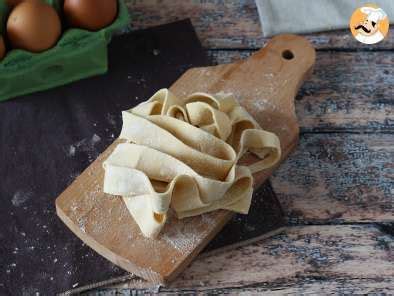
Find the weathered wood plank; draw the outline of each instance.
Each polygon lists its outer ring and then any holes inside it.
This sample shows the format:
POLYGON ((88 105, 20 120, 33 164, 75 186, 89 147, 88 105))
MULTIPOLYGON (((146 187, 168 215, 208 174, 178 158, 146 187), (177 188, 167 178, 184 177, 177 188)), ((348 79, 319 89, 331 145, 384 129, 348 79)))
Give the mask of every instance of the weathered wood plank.
MULTIPOLYGON (((299 293, 316 294, 324 290, 324 294, 352 292, 356 293, 381 292, 392 292, 394 276, 393 264, 394 260, 393 254, 394 240, 392 236, 381 231, 374 225, 343 225, 341 226, 308 226, 290 227, 285 233, 266 240, 223 253, 199 258, 174 282, 170 286, 159 290, 168 293, 190 292, 219 293, 245 293, 266 292, 279 294, 286 293, 299 293)), ((118 285, 119 290, 111 292, 126 293, 146 292, 150 284, 135 280, 126 284, 118 285)))
MULTIPOLYGON (((302 131, 368 131, 381 131, 394 132, 394 52, 317 52, 315 70, 312 76, 302 87, 297 97, 296 106, 296 111, 302 131)), ((208 54, 214 64, 230 63, 249 56, 255 51, 252 50, 209 50, 208 54)))
POLYGON ((299 145, 296 150, 285 163, 280 166, 271 179, 272 185, 290 222, 294 224, 301 223, 328 223, 382 221, 394 222, 394 134, 305 134, 301 136, 299 145))
MULTIPOLYGON (((254 295, 257 293, 260 295, 345 295, 360 295, 364 294, 383 295, 389 295, 393 290, 392 285, 394 277, 384 278, 364 279, 352 279, 342 278, 328 279, 319 277, 315 278, 312 277, 301 280, 297 279, 269 284, 263 283, 260 285, 252 285, 252 287, 245 287, 237 288, 231 287, 223 289, 207 289, 202 291, 191 288, 187 289, 181 289, 182 293, 199 294, 203 293, 215 295, 219 294, 232 295, 254 295)), ((111 296, 126 296, 157 292, 157 289, 140 289, 136 290, 132 289, 120 288, 118 289, 106 289, 84 294, 82 295, 111 296)), ((167 294, 176 293, 172 289, 169 291, 162 289, 167 294)))
MULTIPOLYGON (((186 18, 191 18, 193 24, 201 41, 206 48, 260 48, 267 42, 267 38, 262 38, 262 32, 257 10, 254 0, 229 1, 215 0, 125 0, 132 15, 132 25, 133 29, 140 29, 162 24, 186 18)), ((387 40, 376 45, 372 46, 363 45, 354 39, 348 30, 345 30, 306 35, 317 49, 394 49, 394 29, 391 29, 387 40)))

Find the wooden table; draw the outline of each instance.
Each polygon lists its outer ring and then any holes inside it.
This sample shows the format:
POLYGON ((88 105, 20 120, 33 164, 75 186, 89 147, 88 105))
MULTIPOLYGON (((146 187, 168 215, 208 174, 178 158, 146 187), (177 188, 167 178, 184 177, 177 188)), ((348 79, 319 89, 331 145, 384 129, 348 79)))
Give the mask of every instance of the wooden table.
MULTIPOLYGON (((285 233, 272 238, 214 256, 200 256, 170 287, 160 288, 162 292, 257 293, 265 292, 271 295, 290 293, 385 293, 394 292, 394 117, 394 28, 387 39, 378 45, 367 47, 354 40, 348 30, 316 34, 306 36, 317 48, 317 60, 314 75, 303 87, 297 98, 296 108, 301 127, 301 137, 298 149, 271 179, 271 183, 288 217, 289 227, 285 233)), ((263 38, 254 0, 232 1, 196 0, 127 0, 133 19, 133 29, 144 28, 190 17, 203 44, 214 63, 226 63, 249 55, 264 45, 267 39, 263 38)), ((143 282, 132 282, 101 290, 105 294, 118 293, 126 295, 137 288, 139 292, 146 292, 148 288, 143 282)))

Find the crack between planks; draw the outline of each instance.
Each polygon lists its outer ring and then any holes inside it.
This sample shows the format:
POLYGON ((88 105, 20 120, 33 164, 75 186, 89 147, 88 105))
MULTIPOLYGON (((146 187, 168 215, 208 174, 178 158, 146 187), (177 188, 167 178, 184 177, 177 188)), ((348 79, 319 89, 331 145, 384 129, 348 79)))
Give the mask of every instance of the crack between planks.
POLYGON ((386 234, 394 238, 394 222, 380 223, 377 222, 376 225, 382 233, 386 234))

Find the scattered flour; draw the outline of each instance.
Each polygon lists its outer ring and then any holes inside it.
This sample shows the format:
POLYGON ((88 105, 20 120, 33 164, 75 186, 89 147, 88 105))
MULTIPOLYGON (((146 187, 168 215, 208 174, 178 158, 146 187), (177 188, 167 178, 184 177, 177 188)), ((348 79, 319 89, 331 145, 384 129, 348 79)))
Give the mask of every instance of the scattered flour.
POLYGON ((18 207, 22 205, 30 199, 32 195, 32 192, 17 191, 14 195, 11 201, 13 205, 13 206, 18 207))
POLYGON ((199 222, 198 217, 187 218, 195 220, 195 224, 191 221, 186 222, 181 222, 174 217, 172 212, 169 215, 169 220, 163 231, 162 238, 165 241, 180 252, 184 254, 189 252, 193 250, 197 245, 205 234, 200 230, 201 222, 199 222))
POLYGON ((107 121, 114 127, 116 127, 116 123, 115 116, 112 114, 108 113, 106 116, 107 121))
POLYGON ((260 111, 269 109, 270 110, 277 110, 277 105, 272 102, 268 100, 263 98, 261 98, 253 100, 253 105, 256 109, 260 111))
POLYGON ((98 155, 98 151, 96 150, 95 145, 101 141, 101 137, 96 134, 94 134, 90 140, 85 138, 69 146, 67 153, 68 157, 74 157, 78 151, 86 152, 90 161, 94 160, 98 155))
POLYGON ((94 134, 91 140, 91 142, 93 145, 101 141, 101 138, 96 134, 94 134))
POLYGON ((86 233, 86 227, 85 229, 86 225, 87 219, 86 217, 82 217, 78 219, 78 223, 79 227, 82 232, 86 233))
POLYGON ((76 151, 76 147, 74 145, 70 145, 69 150, 68 156, 69 155, 71 157, 73 157, 74 156, 76 151))

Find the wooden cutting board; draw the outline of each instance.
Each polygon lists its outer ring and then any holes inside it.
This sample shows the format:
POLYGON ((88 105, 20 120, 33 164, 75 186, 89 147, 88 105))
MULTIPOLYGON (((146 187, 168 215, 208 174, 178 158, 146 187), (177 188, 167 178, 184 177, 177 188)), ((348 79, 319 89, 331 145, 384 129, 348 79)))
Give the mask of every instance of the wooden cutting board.
MULTIPOLYGON (((158 239, 151 239, 143 237, 128 211, 121 198, 104 194, 102 190, 104 171, 101 165, 120 141, 116 140, 56 199, 56 207, 58 216, 81 240, 110 261, 126 270, 147 280, 163 285, 177 276, 223 227, 233 216, 232 212, 221 210, 199 216, 179 220, 171 215, 158 239)), ((182 97, 197 91, 212 93, 223 91, 234 93, 241 103, 260 124, 266 130, 276 133, 282 142, 282 162, 295 147, 298 140, 299 128, 295 114, 294 98, 302 83, 311 72, 315 61, 315 51, 306 39, 293 35, 282 35, 274 38, 263 48, 247 59, 230 64, 191 69, 185 72, 170 88, 177 96, 182 97)), ((255 188, 260 185, 271 175, 272 169, 255 175, 255 188)), ((253 161, 253 156, 242 159, 246 163, 253 161)))

